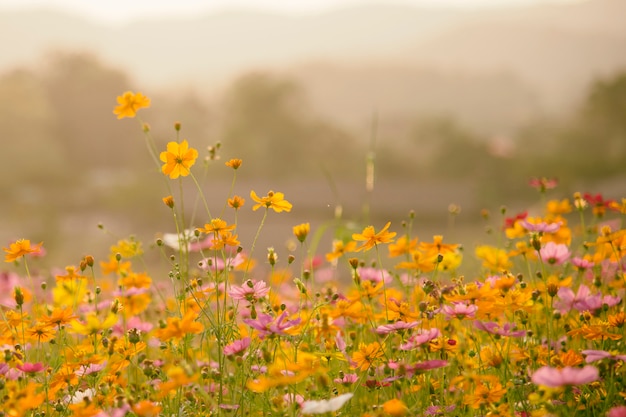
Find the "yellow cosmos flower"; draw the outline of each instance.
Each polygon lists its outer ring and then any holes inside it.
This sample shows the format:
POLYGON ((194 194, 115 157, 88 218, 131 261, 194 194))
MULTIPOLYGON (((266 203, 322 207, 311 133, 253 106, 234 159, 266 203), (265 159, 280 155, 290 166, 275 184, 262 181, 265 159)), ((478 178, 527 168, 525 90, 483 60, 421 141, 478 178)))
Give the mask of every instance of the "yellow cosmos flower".
POLYGON ((363 372, 364 371, 370 368, 377 361, 384 356, 384 352, 385 344, 380 345, 377 341, 369 344, 360 343, 358 351, 354 352, 352 356, 352 359, 355 364, 356 368, 360 368, 363 372))
POLYGON ((250 196, 257 204, 254 205, 252 209, 255 211, 261 207, 272 208, 276 213, 284 211, 290 212, 293 205, 284 199, 284 194, 280 192, 275 192, 270 190, 266 196, 262 197, 258 197, 254 191, 251 191, 250 196))
POLYGON ((5 262, 12 262, 27 254, 38 253, 41 251, 42 242, 32 247, 30 240, 24 239, 20 239, 15 242, 11 243, 8 248, 2 248, 6 253, 5 258, 5 262))
POLYGON ((293 233, 298 240, 302 243, 306 240, 306 238, 310 232, 310 223, 303 223, 293 227, 293 233))
POLYGON ((502 249, 488 245, 483 245, 476 247, 475 252, 477 258, 483 261, 483 266, 492 271, 501 272, 510 268, 511 268, 512 264, 509 260, 507 252, 502 249))
POLYGON ((85 318, 86 319, 85 324, 75 319, 71 324, 71 325, 75 333, 86 335, 91 335, 96 334, 104 330, 107 330, 113 326, 117 321, 117 317, 113 313, 109 313, 105 319, 101 321, 98 317, 96 313, 88 313, 85 318))
POLYGON ((228 225, 227 222, 219 218, 211 219, 210 223, 205 224, 204 228, 198 228, 197 230, 203 233, 209 234, 213 233, 216 237, 217 236, 230 232, 234 230, 236 226, 234 225, 228 225))
POLYGON ((172 179, 176 179, 180 176, 188 176, 190 173, 190 167, 193 166, 198 156, 198 151, 193 148, 189 148, 187 140, 183 140, 180 144, 176 142, 169 142, 167 145, 167 150, 160 153, 160 160, 165 163, 162 167, 162 172, 167 175, 172 179))
POLYGON ((196 321, 198 315, 189 309, 182 318, 172 317, 167 318, 167 323, 166 327, 158 329, 155 334, 156 337, 165 342, 171 339, 182 339, 188 334, 199 334, 204 328, 203 324, 196 321))
POLYGON ((353 240, 365 242, 355 249, 355 251, 366 251, 380 244, 388 243, 392 242, 397 233, 395 232, 389 232, 387 231, 391 223, 387 222, 385 226, 377 234, 373 226, 367 226, 360 235, 356 233, 352 235, 353 240))
POLYGON ((130 91, 128 91, 117 97, 118 106, 114 109, 113 113, 116 114, 118 119, 121 119, 126 117, 131 118, 135 117, 137 111, 142 108, 148 108, 150 105, 150 99, 145 96, 140 92, 136 93, 136 94, 130 91))
POLYGON ((383 411, 388 415, 395 417, 402 417, 408 414, 409 410, 406 404, 402 401, 398 399, 394 398, 383 403, 383 411))
POLYGON ((348 252, 354 252, 356 248, 356 242, 352 241, 345 243, 341 240, 334 240, 332 244, 333 248, 332 252, 330 252, 325 255, 327 260, 330 262, 334 261, 342 256, 348 252))

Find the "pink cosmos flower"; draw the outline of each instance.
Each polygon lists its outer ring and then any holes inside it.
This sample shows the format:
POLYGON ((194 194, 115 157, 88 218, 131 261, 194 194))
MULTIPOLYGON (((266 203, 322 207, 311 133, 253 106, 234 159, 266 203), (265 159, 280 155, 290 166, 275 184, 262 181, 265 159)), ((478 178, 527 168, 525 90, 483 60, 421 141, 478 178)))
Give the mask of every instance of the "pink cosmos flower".
POLYGON ((571 253, 567 245, 563 244, 557 244, 551 241, 545 244, 545 246, 540 249, 539 254, 541 260, 550 264, 556 265, 560 265, 569 259, 571 253))
POLYGON ((389 283, 392 279, 391 275, 386 270, 382 269, 375 268, 369 267, 358 267, 357 270, 358 275, 361 279, 363 281, 367 280, 376 283, 382 282, 389 283))
POLYGON ((228 345, 224 347, 223 351, 225 356, 231 356, 241 354, 248 348, 251 342, 250 337, 245 337, 242 339, 236 340, 228 345))
POLYGON ((247 280, 243 285, 239 286, 234 285, 229 288, 228 293, 233 300, 244 300, 250 303, 254 303, 260 299, 264 297, 269 293, 270 289, 264 281, 259 281, 247 280))
POLYGON ((335 378, 333 382, 345 385, 350 385, 358 381, 358 375, 354 373, 350 373, 352 374, 344 374, 343 378, 335 378))
POLYGON ((237 253, 235 256, 226 258, 226 260, 219 256, 215 257, 205 258, 199 262, 199 266, 202 270, 206 271, 210 271, 214 273, 220 272, 226 269, 231 269, 236 267, 242 264, 245 260, 245 256, 241 253, 237 253))
POLYGON ((400 350, 411 350, 417 347, 441 336, 440 330, 436 328, 432 328, 427 330, 418 330, 418 333, 408 338, 407 342, 400 345, 400 350))
POLYGON ((444 367, 448 365, 448 361, 444 360, 429 360, 409 365, 394 361, 389 361, 387 365, 390 369, 397 370, 404 367, 404 372, 400 375, 396 375, 383 379, 382 382, 391 382, 399 379, 410 378, 416 373, 439 368, 444 367))
POLYGON ((526 330, 515 330, 517 324, 513 323, 505 323, 501 325, 495 322, 485 322, 477 321, 473 324, 477 329, 485 331, 489 333, 507 337, 522 337, 526 335, 526 330))
POLYGON ((16 365, 16 368, 25 373, 35 373, 43 371, 44 367, 45 366, 41 363, 34 363, 25 362, 25 363, 16 365))
POLYGON ((617 406, 610 409, 607 414, 607 417, 626 417, 626 406, 617 406))
POLYGON ((578 257, 574 257, 573 259, 572 257, 571 263, 580 270, 586 270, 592 268, 594 265, 594 263, 583 258, 578 257))
POLYGON ((519 222, 521 226, 525 228, 528 231, 532 233, 554 233, 560 229, 562 222, 552 223, 541 222, 539 223, 531 223, 524 219, 519 222))
POLYGON ((613 354, 609 352, 601 350, 582 350, 582 352, 586 357, 585 359, 587 363, 591 363, 599 360, 606 359, 626 361, 626 355, 613 354))
POLYGON ((603 307, 603 304, 607 304, 610 307, 617 305, 621 300, 621 298, 617 296, 603 296, 599 293, 595 294, 591 294, 591 290, 586 285, 582 284, 578 289, 576 295, 571 288, 561 287, 556 294, 559 299, 554 302, 554 307, 563 314, 567 313, 573 308, 580 312, 587 311, 593 312, 603 307))
POLYGON ((10 308, 14 308, 16 304, 13 296, 15 288, 21 286, 21 281, 20 276, 12 272, 0 271, 0 306, 2 306, 10 308))
POLYGON ((478 308, 477 306, 472 304, 468 305, 464 303, 453 303, 453 306, 445 305, 442 307, 442 311, 448 320, 456 318, 461 320, 465 318, 474 318, 478 308))
POLYGON ((565 367, 561 369, 545 366, 535 371, 531 378, 533 383, 537 385, 541 385, 553 388, 556 388, 568 385, 583 385, 595 381, 599 379, 599 372, 597 368, 593 366, 588 365, 582 368, 565 367))
POLYGON ((529 180, 529 185, 534 188, 537 188, 539 191, 544 192, 548 189, 554 189, 558 184, 558 180, 555 178, 550 178, 542 177, 540 178, 534 177, 529 180))
POLYGON ((75 372, 77 376, 81 377, 84 376, 96 373, 100 371, 106 367, 106 362, 105 362, 101 364, 95 364, 93 363, 86 366, 80 368, 75 372))
POLYGON ((419 325, 419 322, 413 322, 407 323, 403 321, 397 321, 397 322, 385 325, 378 326, 375 330, 376 333, 380 335, 385 335, 394 332, 398 331, 402 331, 410 329, 419 325))
POLYGON ((245 319, 242 321, 258 331, 261 339, 268 335, 274 334, 275 335, 288 335, 286 330, 297 325, 301 322, 301 317, 294 320, 286 320, 288 313, 285 310, 277 319, 267 314, 263 313, 259 313, 257 319, 245 319))

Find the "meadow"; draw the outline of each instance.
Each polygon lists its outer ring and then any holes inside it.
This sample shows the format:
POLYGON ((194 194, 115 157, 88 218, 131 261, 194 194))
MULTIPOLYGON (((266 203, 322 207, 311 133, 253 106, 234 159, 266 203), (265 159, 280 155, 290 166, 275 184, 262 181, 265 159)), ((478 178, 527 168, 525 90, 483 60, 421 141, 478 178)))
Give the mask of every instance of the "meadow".
POLYGON ((333 239, 328 248, 308 222, 292 225, 293 252, 283 260, 272 247, 259 246, 260 237, 274 236, 273 225, 284 213, 299 210, 281 190, 253 189, 245 195, 233 194, 239 171, 247 168, 245 159, 219 160, 220 148, 196 149, 193 139, 182 139, 180 123, 173 123, 174 140, 159 150, 149 124, 141 120, 138 111, 151 105, 149 97, 128 91, 122 94, 114 111, 118 118, 138 119, 148 149, 166 189, 159 209, 170 211, 174 233, 164 234, 156 241, 164 274, 150 275, 144 254, 147 244, 133 237, 113 241, 107 258, 95 260, 86 247, 83 259, 68 260, 61 272, 34 270, 47 248, 45 242, 31 242, 27 236, 4 247, 6 267, 0 278, 0 391, 3 416, 245 416, 254 415, 299 416, 317 414, 343 416, 626 416, 625 283, 626 231, 623 227, 626 199, 581 190, 570 195, 559 195, 558 181, 540 176, 523 185, 536 189, 538 212, 482 211, 482 220, 496 238, 468 249, 442 235, 418 235, 411 212, 403 222, 368 225, 356 231, 338 222, 331 223, 333 239), (215 210, 216 197, 203 171, 210 164, 232 172, 232 187, 215 210), (260 213, 255 230, 241 231, 238 216, 244 209, 260 213), (253 240, 243 242, 242 235, 254 235, 253 240))

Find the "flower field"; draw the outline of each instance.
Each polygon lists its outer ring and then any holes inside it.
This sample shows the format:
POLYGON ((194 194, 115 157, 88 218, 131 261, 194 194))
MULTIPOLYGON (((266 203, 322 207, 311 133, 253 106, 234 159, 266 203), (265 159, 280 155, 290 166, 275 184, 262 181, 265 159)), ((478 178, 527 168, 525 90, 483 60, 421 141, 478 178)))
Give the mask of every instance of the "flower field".
MULTIPOLYGON (((46 245, 21 238, 4 246, 6 269, 0 276, 0 346, 0 415, 7 416, 281 416, 325 415, 358 416, 626 416, 626 306, 625 302, 626 199, 611 199, 581 191, 570 196, 559 195, 556 180, 540 178, 530 180, 541 203, 541 213, 481 213, 486 223, 492 224, 499 243, 466 248, 441 236, 418 236, 411 213, 402 224, 369 225, 356 233, 336 229, 331 247, 317 246, 309 223, 293 225, 294 252, 282 260, 273 248, 255 248, 259 235, 271 232, 272 218, 297 209, 281 191, 251 190, 248 196, 226 195, 213 213, 205 196, 208 187, 194 174, 205 164, 216 162, 219 149, 211 146, 203 156, 191 141, 180 139, 180 124, 175 124, 176 139, 158 150, 148 124, 140 122, 149 152, 168 190, 159 209, 171 211, 174 233, 164 235, 156 241, 166 273, 151 277, 143 257, 145 243, 129 237, 112 243, 108 258, 71 260, 62 273, 31 273, 31 266, 45 253, 46 245), (237 218, 241 210, 259 211, 261 217, 253 242, 240 242, 237 218), (197 207, 184 207, 183 181, 195 186, 197 207), (477 270, 461 275, 458 271, 465 258, 476 260, 477 270)), ((137 118, 138 111, 151 103, 142 93, 124 92, 113 112, 120 118, 137 118)), ((220 168, 233 171, 233 183, 246 161, 231 159, 220 168)))

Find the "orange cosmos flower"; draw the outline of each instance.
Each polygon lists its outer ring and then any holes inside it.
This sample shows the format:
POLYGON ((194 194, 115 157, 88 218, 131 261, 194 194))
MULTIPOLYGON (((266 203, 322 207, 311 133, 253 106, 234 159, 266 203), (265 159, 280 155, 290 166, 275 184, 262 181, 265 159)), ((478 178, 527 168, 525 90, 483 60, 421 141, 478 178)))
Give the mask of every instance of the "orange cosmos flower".
POLYGON ((355 241, 361 241, 365 242, 355 249, 355 251, 366 251, 370 249, 379 244, 388 243, 392 242, 397 233, 395 232, 389 232, 387 231, 391 223, 387 222, 383 229, 376 233, 373 226, 367 226, 361 234, 353 234, 352 237, 355 241))
POLYGON ((146 97, 140 92, 136 93, 136 94, 130 91, 128 91, 117 97, 118 106, 114 109, 113 113, 116 114, 118 119, 121 119, 126 117, 131 118, 135 117, 137 111, 142 108, 148 108, 150 105, 150 99, 146 97))
POLYGON ((225 163, 225 165, 236 170, 242 165, 242 160, 240 159, 231 159, 225 163))
POLYGON ((173 338, 176 339, 181 339, 188 334, 195 334, 199 333, 203 330, 204 326, 200 323, 196 321, 197 314, 190 310, 189 309, 182 318, 172 317, 167 318, 167 323, 166 327, 157 330, 155 334, 156 337, 163 341, 167 341, 173 338))
POLYGON ((9 245, 9 248, 2 248, 6 253, 5 258, 5 262, 11 262, 15 261, 19 258, 28 254, 36 254, 41 252, 41 248, 43 241, 33 247, 32 248, 30 240, 24 239, 19 239, 9 245))
POLYGON ((341 240, 334 240, 332 244, 333 248, 333 251, 325 255, 327 260, 331 262, 341 257, 346 253, 355 251, 356 247, 356 242, 352 241, 345 243, 341 240))
POLYGON ((189 148, 187 140, 183 140, 180 144, 176 142, 169 142, 167 145, 167 150, 160 153, 160 160, 165 163, 162 167, 162 172, 167 175, 172 179, 176 179, 180 176, 188 176, 190 173, 190 167, 193 166, 198 156, 198 151, 193 148, 189 148))
POLYGON ((434 235, 432 243, 422 242, 419 245, 419 249, 423 251, 428 254, 435 255, 441 254, 444 255, 448 253, 454 253, 460 245, 458 244, 443 244, 443 236, 439 235, 434 235))
POLYGON ((270 190, 266 197, 258 197, 254 191, 251 191, 250 196, 257 204, 252 207, 253 211, 255 211, 261 207, 272 208, 275 212, 280 212, 284 211, 289 213, 293 205, 284 199, 284 194, 280 192, 275 192, 270 190))
POLYGON ((359 350, 353 353, 352 360, 355 364, 356 368, 360 368, 363 372, 368 369, 384 355, 384 351, 385 345, 382 345, 377 342, 374 342, 366 345, 363 343, 359 343, 359 350))
POLYGON ((244 205, 245 201, 246 200, 241 197, 236 195, 231 198, 228 199, 227 202, 229 206, 230 207, 236 210, 240 208, 244 205))

